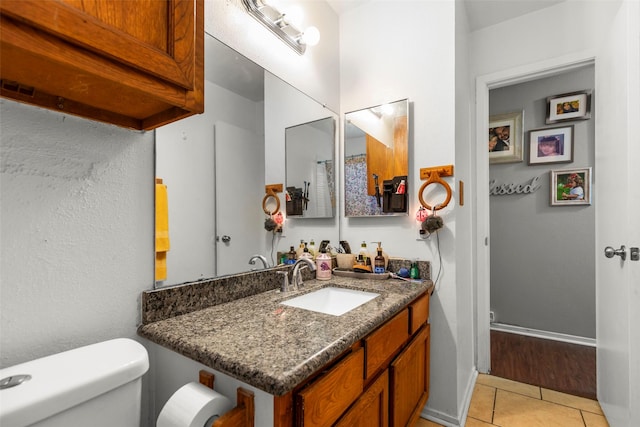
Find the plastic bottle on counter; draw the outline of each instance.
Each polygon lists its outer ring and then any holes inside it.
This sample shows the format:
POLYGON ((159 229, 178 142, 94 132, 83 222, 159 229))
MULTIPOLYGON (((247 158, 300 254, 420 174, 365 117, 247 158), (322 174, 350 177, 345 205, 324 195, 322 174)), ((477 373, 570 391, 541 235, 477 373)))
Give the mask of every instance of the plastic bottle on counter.
POLYGON ((287 264, 295 264, 296 260, 296 253, 293 245, 292 247, 291 245, 290 250, 287 255, 287 264))
POLYGON ((315 259, 317 255, 317 252, 315 244, 313 239, 311 239, 309 245, 308 250, 310 253, 313 259, 315 259))
POLYGON ((385 259, 383 255, 381 244, 381 242, 376 242, 378 243, 377 254, 374 260, 374 273, 379 274, 385 273, 385 259))
POLYGON ((419 279, 420 277, 419 271, 417 263, 417 260, 414 260, 411 265, 410 272, 410 278, 413 279, 419 279))
POLYGON ((296 257, 299 258, 301 254, 302 254, 304 250, 305 244, 304 240, 301 240, 300 243, 299 247, 296 250, 296 257))
POLYGON ((358 256, 359 260, 361 258, 364 265, 372 266, 371 265, 371 257, 368 251, 366 242, 364 240, 361 244, 361 247, 358 256))
POLYGON ((321 280, 331 280, 331 268, 332 262, 331 258, 323 248, 316 258, 316 279, 321 280))
POLYGON ((302 253, 298 256, 298 259, 304 259, 302 258, 310 259, 312 260, 313 258, 308 248, 306 243, 305 242, 302 253))

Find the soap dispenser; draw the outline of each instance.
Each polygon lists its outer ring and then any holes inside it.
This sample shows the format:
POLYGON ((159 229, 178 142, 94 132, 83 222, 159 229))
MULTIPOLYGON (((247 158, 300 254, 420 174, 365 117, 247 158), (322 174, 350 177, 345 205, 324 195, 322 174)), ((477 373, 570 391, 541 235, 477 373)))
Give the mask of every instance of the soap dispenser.
POLYGON ((332 262, 331 257, 327 254, 324 248, 319 251, 320 252, 316 258, 316 279, 321 280, 331 280, 331 266, 332 262))

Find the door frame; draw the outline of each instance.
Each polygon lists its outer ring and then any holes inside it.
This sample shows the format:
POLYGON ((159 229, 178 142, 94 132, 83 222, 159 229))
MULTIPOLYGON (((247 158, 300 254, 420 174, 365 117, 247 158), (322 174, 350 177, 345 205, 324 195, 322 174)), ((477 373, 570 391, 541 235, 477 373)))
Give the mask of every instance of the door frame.
POLYGON ((477 370, 482 373, 489 373, 491 368, 490 343, 490 225, 489 206, 489 165, 488 152, 485 148, 489 125, 489 90, 552 76, 575 69, 594 64, 596 56, 593 51, 584 51, 483 75, 476 77, 475 146, 476 171, 475 178, 476 202, 474 216, 474 245, 476 253, 476 269, 475 273, 476 293, 475 315, 476 333, 475 361, 477 370))

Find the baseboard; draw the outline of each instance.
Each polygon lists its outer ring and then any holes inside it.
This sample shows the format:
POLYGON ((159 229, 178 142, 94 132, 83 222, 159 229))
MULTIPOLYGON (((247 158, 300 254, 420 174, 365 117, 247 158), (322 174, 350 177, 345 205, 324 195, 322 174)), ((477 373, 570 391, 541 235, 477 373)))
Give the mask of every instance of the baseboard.
POLYGON ((478 376, 478 371, 474 369, 472 374, 469 378, 465 392, 465 396, 462 403, 462 410, 457 419, 448 414, 433 410, 425 406, 421 414, 421 417, 442 425, 448 427, 459 427, 464 426, 467 416, 476 381, 478 376))
POLYGON ((539 338, 552 340, 581 345, 593 347, 596 347, 596 339, 546 331, 499 323, 490 323, 490 329, 497 331, 517 334, 539 338))

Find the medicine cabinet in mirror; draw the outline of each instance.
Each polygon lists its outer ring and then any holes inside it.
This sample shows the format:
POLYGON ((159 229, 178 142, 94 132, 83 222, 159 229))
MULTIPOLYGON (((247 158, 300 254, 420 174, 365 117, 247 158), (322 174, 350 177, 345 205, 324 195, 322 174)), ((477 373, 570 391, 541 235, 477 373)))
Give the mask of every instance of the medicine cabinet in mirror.
POLYGON ((303 221, 287 226, 281 242, 264 229, 265 217, 262 205, 266 184, 285 183, 285 130, 296 124, 312 122, 329 117, 335 121, 338 116, 318 102, 272 74, 210 35, 205 33, 205 113, 156 129, 156 175, 167 187, 169 249, 166 253, 166 280, 156 281, 156 287, 173 285, 264 268, 262 262, 248 263, 252 256, 257 254, 265 256, 270 266, 276 264, 275 254, 285 246, 298 242, 302 235, 335 241, 339 241, 337 221, 325 220, 322 232, 311 231, 303 221), (274 240, 279 246, 272 251, 274 240))
POLYGON ((345 217, 408 215, 408 157, 409 101, 405 99, 394 102, 347 113, 345 115, 344 153, 345 158, 344 167, 345 217))
POLYGON ((333 116, 318 120, 290 127, 285 130, 286 166, 286 214, 288 219, 303 218, 332 218, 335 213, 335 168, 334 164, 335 138, 335 121, 333 116))

